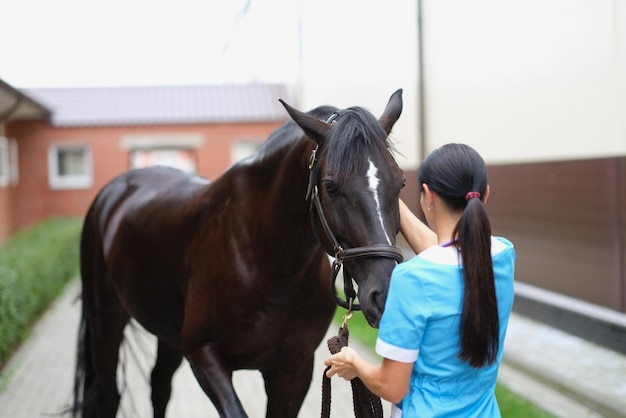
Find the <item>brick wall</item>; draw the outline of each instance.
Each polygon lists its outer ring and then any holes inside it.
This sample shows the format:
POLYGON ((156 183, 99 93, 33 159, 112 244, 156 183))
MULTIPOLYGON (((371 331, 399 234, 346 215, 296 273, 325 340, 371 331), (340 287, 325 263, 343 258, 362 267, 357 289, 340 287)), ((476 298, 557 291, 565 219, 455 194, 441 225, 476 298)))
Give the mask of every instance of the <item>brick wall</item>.
POLYGON ((202 137, 201 144, 196 153, 197 172, 210 179, 214 179, 223 173, 231 163, 231 143, 240 140, 263 140, 275 129, 279 126, 280 122, 200 125, 104 127, 71 128, 53 127, 44 122, 13 122, 7 126, 6 136, 18 139, 19 155, 19 182, 10 199, 6 195, 7 191, 0 191, 0 241, 3 231, 12 232, 46 218, 63 215, 84 216, 91 202, 99 190, 114 177, 130 168, 129 150, 122 146, 122 138, 132 135, 141 136, 152 135, 156 136, 171 135, 193 135, 202 137), (51 145, 68 144, 72 143, 88 145, 91 150, 93 161, 93 187, 88 189, 52 190, 49 185, 48 172, 48 151, 51 145))

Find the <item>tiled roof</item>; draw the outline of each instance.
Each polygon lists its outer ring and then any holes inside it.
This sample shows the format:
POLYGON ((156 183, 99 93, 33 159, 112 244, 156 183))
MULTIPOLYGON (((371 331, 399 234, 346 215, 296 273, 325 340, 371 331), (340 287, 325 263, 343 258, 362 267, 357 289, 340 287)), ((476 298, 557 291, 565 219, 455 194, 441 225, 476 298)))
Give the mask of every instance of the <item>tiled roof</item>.
POLYGON ((233 84, 194 86, 117 87, 89 88, 50 88, 24 89, 25 92, 52 111, 51 123, 55 126, 77 127, 82 126, 111 126, 216 123, 279 121, 286 120, 288 115, 277 99, 282 98, 289 102, 286 86, 281 84, 233 84))

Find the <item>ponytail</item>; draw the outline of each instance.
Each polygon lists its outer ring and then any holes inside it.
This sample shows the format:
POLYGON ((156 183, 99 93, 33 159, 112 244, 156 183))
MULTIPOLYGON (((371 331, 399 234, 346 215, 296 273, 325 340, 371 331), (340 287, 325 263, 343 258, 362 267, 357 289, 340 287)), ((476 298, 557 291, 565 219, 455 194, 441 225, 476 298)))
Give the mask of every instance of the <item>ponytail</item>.
POLYGON ((487 191, 487 170, 483 159, 473 148, 462 144, 447 144, 433 151, 420 166, 418 173, 419 184, 426 184, 441 197, 447 206, 454 211, 463 211, 453 235, 457 238, 456 245, 461 257, 463 267, 464 289, 460 329, 460 359, 477 368, 495 362, 499 348, 499 320, 494 279, 493 265, 491 257, 491 226, 482 202, 487 191))
POLYGON ((456 229, 457 243, 462 259, 464 283, 464 293, 460 331, 461 339, 461 350, 459 357, 474 367, 481 367, 493 363, 496 359, 499 346, 499 321, 494 280, 493 266, 491 256, 491 230, 490 223, 482 203, 478 198, 470 198, 467 203, 456 229))

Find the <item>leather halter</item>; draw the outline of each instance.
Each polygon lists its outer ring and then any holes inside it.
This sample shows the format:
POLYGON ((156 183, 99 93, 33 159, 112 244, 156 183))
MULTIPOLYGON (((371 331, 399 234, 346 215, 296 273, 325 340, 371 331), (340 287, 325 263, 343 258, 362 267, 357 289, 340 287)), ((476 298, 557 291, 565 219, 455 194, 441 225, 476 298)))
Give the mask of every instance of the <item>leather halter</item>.
MULTIPOLYGON (((357 258, 372 257, 382 257, 391 258, 395 260, 399 263, 403 261, 402 251, 394 245, 380 244, 344 249, 339 243, 332 231, 327 221, 319 195, 318 188, 318 176, 317 153, 319 146, 318 144, 311 154, 309 161, 309 177, 306 198, 310 203, 311 223, 315 232, 314 210, 316 211, 325 234, 328 240, 332 243, 334 254, 328 254, 335 257, 333 263, 331 276, 330 280, 331 290, 338 305, 349 310, 361 310, 360 305, 353 303, 357 296, 352 283, 353 279, 346 271, 343 276, 344 282, 344 291, 347 301, 342 300, 337 293, 335 286, 335 282, 341 268, 343 261, 357 258)), ((327 119, 326 123, 333 123, 343 112, 337 111, 327 119)))

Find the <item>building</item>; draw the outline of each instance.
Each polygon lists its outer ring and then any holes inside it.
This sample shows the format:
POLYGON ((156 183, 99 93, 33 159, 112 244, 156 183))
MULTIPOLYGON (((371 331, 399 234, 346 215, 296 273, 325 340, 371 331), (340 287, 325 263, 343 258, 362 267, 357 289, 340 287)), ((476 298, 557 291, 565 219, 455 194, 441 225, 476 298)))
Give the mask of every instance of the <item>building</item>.
POLYGON ((626 77, 626 8, 621 0, 574 2, 565 0, 500 2, 489 0, 466 2, 462 0, 421 0, 420 5, 421 83, 420 140, 425 153, 447 142, 465 142, 477 149, 487 160, 492 194, 486 207, 491 218, 493 233, 512 239, 517 250, 515 307, 517 311, 593 340, 598 339, 623 352, 626 348, 626 77))
POLYGON ((288 117, 278 98, 289 100, 286 86, 275 84, 103 88, 65 88, 18 91, 5 83, 0 83, 0 111, 3 115, 0 136, 0 240, 21 228, 52 216, 84 216, 95 195, 113 177, 129 169, 158 164, 172 166, 197 173, 209 179, 215 179, 234 162, 254 152, 261 142, 288 117))

